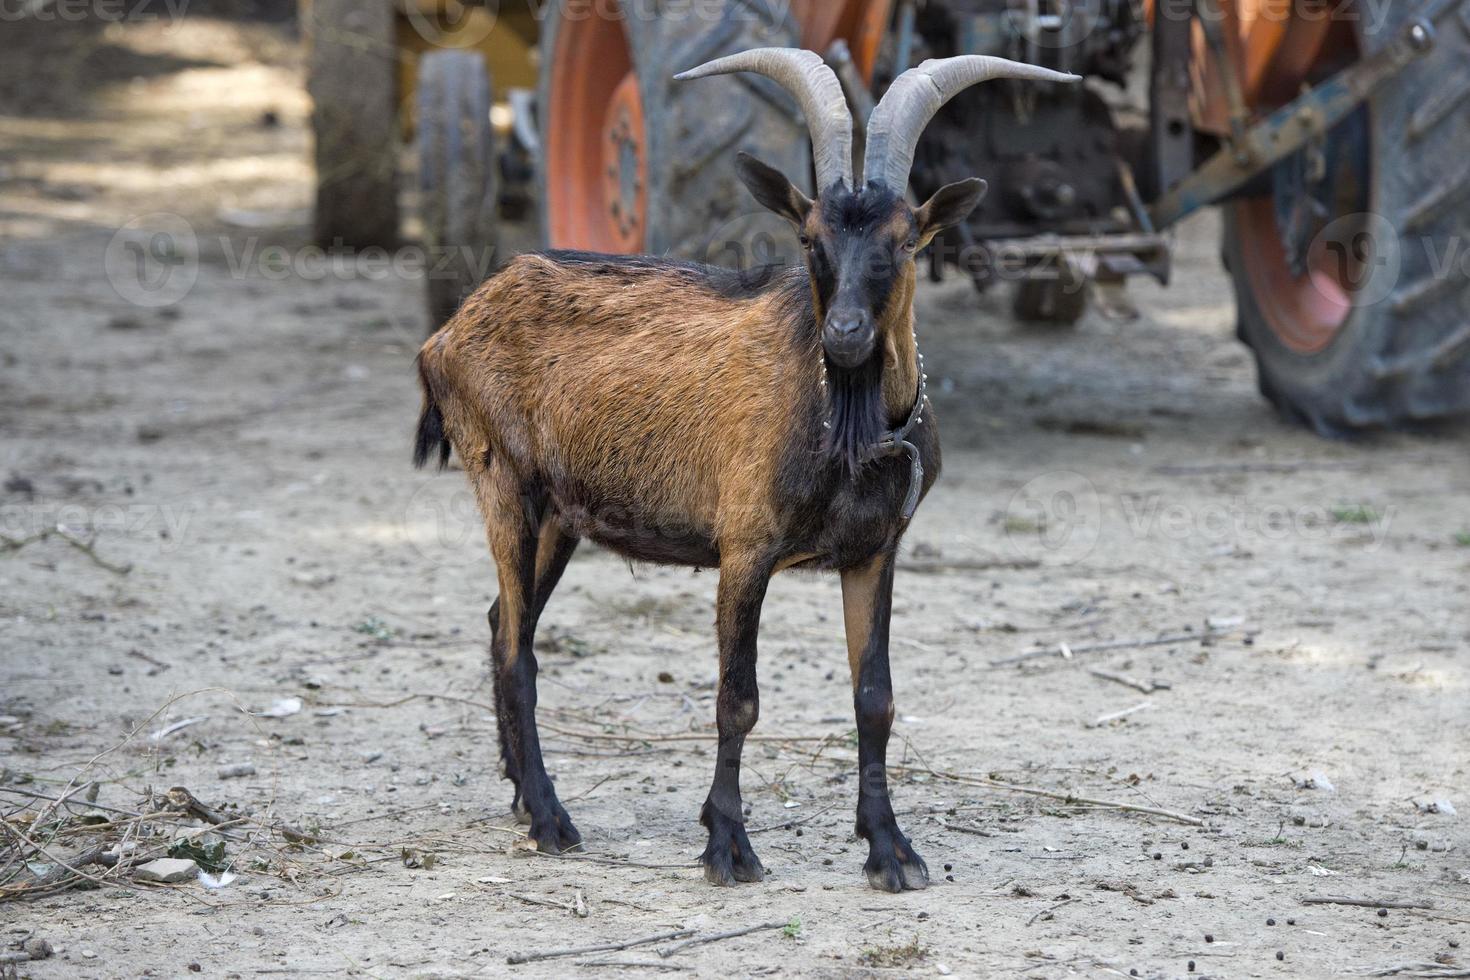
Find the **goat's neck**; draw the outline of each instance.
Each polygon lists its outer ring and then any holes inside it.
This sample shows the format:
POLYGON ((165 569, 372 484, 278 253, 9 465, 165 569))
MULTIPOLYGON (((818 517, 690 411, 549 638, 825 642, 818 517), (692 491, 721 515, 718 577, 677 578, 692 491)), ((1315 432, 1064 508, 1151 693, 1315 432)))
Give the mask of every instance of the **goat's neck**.
POLYGON ((884 408, 890 425, 898 425, 908 417, 913 407, 919 382, 920 371, 913 308, 906 303, 897 322, 885 332, 884 368, 881 381, 884 408))

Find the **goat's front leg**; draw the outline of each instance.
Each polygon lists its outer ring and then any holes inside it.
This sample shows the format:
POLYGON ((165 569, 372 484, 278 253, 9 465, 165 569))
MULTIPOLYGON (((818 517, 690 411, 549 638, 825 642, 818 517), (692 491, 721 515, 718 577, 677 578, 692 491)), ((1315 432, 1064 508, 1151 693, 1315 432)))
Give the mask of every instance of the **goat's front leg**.
POLYGON ((894 712, 888 648, 895 553, 882 553, 866 565, 844 571, 841 576, 846 634, 853 685, 855 711, 859 740, 859 794, 856 817, 856 834, 868 841, 870 850, 865 869, 871 887, 892 892, 926 887, 929 882, 927 866, 897 826, 889 796, 886 772, 886 753, 894 712))
POLYGON ((701 859, 707 880, 717 885, 761 881, 765 873, 746 836, 739 781, 742 749, 746 734, 754 727, 760 710, 756 676, 757 638, 760 611, 773 565, 768 560, 739 556, 722 560, 718 592, 717 625, 720 664, 717 703, 718 744, 715 776, 700 819, 709 832, 709 841, 701 859))
MULTIPOLYGON (((538 540, 546 531, 540 520, 545 504, 514 481, 507 467, 492 464, 488 471, 475 475, 499 582, 499 596, 490 613, 497 713, 506 772, 516 786, 515 809, 530 819, 529 835, 541 851, 555 853, 578 847, 582 840, 556 795, 543 763, 535 717, 537 664, 533 649, 533 636, 542 604, 537 595, 538 540)), ((541 561, 543 575, 548 561, 554 559, 558 576, 571 547, 555 537, 551 554, 541 561)))

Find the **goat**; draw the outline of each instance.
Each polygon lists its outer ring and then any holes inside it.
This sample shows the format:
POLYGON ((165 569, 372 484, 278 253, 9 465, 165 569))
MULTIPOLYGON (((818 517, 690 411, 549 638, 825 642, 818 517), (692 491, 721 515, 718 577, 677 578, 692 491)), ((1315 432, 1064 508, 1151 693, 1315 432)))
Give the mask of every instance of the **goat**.
POLYGON ((898 77, 869 119, 864 183, 852 179, 852 121, 839 82, 819 56, 795 49, 758 49, 722 58, 677 76, 683 80, 744 70, 765 74, 795 96, 811 128, 818 195, 813 201, 776 170, 742 153, 737 173, 759 203, 795 225, 805 257, 801 267, 745 274, 662 258, 551 251, 520 256, 476 291, 419 352, 418 365, 424 396, 414 463, 458 451, 483 514, 500 587, 489 617, 503 776, 514 784, 514 808, 540 850, 556 853, 582 843, 544 768, 535 720, 537 667, 532 648, 536 623, 580 539, 588 538, 632 560, 719 568, 716 620, 719 656, 716 772, 700 818, 709 835, 701 860, 707 880, 720 885, 761 880, 764 872, 744 829, 739 780, 742 743, 758 719, 757 627, 768 580, 787 567, 839 572, 862 769, 855 829, 870 844, 865 869, 870 885, 890 892, 927 886, 928 868, 896 823, 887 788, 885 757, 894 711, 887 644, 896 551, 908 520, 940 470, 939 438, 927 400, 914 322, 915 254, 943 230, 964 220, 981 200, 986 183, 974 178, 943 187, 918 209, 903 197, 920 132, 943 104, 970 84, 996 77, 1072 82, 1076 77, 993 58, 966 56, 926 62, 898 77))

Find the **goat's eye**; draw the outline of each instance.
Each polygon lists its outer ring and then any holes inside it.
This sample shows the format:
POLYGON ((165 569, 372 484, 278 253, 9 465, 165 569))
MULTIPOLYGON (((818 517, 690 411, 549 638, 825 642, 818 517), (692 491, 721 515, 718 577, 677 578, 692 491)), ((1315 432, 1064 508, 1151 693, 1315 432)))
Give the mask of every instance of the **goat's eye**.
POLYGON ((810 249, 812 245, 812 241, 810 237, 804 234, 799 236, 799 244, 804 249, 810 249))
POLYGON ((906 252, 915 252, 918 244, 916 239, 910 238, 903 245, 903 250, 906 252))

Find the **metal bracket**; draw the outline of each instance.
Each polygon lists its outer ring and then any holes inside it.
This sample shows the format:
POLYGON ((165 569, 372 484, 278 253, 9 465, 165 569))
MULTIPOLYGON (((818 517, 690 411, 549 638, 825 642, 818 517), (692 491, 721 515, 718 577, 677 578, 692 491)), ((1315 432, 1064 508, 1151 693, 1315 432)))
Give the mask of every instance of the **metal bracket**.
POLYGON ((1428 17, 1412 23, 1403 35, 1373 55, 1337 74, 1250 128, 1159 198, 1150 210, 1154 228, 1166 228, 1194 211, 1219 201, 1277 163, 1332 129, 1382 86, 1431 49, 1434 42, 1434 27, 1428 17))

